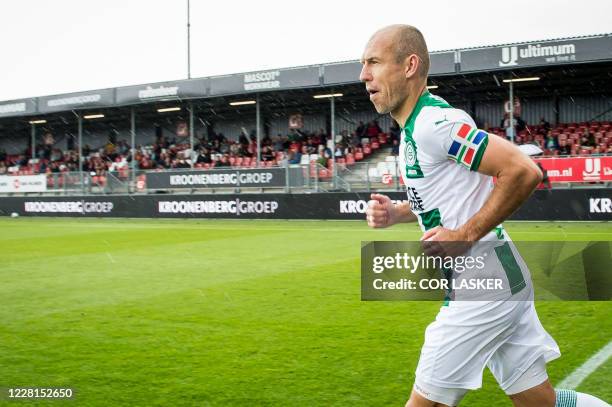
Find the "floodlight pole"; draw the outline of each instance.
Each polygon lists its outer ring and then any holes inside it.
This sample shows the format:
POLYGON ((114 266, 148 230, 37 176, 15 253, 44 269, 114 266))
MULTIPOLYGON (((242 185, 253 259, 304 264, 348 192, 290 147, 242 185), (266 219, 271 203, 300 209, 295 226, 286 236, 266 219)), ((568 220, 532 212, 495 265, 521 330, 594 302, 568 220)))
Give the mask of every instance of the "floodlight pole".
POLYGON ((331 115, 331 151, 332 169, 332 173, 331 175, 332 179, 332 188, 335 188, 336 167, 335 152, 335 98, 332 94, 330 101, 331 115))
POLYGON ((190 0, 187 0, 187 78, 191 80, 190 65, 190 34, 190 0))
POLYGON ((135 181, 136 179, 135 175, 136 171, 136 147, 135 142, 136 134, 135 111, 134 107, 131 107, 130 112, 130 124, 131 146, 131 172, 130 176, 131 180, 131 183, 134 193, 136 189, 135 187, 136 185, 135 181))
POLYGON ((509 120, 509 124, 511 131, 511 142, 514 143, 515 137, 515 127, 513 124, 514 105, 513 96, 513 83, 511 80, 509 83, 509 91, 510 105, 509 120))
POLYGON ((84 181, 83 166, 84 162, 83 155, 82 136, 83 130, 82 116, 78 113, 76 113, 77 118, 78 130, 78 143, 79 169, 81 189, 81 193, 84 194, 84 181))
POLYGON ((36 158, 36 130, 35 126, 36 126, 33 122, 31 125, 31 157, 32 159, 36 158))
POLYGON ((261 133, 260 129, 261 125, 260 108, 259 94, 257 94, 256 97, 256 138, 257 148, 256 153, 257 157, 256 166, 259 167, 261 158, 261 133))
POLYGON ((195 163, 195 159, 194 138, 194 121, 193 102, 189 101, 189 134, 190 142, 191 156, 190 158, 191 168, 194 168, 195 163))

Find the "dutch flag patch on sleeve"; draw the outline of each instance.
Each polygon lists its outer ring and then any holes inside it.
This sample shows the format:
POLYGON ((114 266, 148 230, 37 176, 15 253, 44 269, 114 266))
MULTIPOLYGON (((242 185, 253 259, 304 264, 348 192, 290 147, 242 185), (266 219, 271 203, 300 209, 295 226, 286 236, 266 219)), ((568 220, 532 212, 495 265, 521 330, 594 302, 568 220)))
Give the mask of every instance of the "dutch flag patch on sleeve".
POLYGON ((448 151, 448 157, 451 159, 473 171, 477 170, 485 150, 488 143, 488 134, 484 131, 468 125, 464 123, 458 123, 452 127, 451 136, 452 142, 448 151))

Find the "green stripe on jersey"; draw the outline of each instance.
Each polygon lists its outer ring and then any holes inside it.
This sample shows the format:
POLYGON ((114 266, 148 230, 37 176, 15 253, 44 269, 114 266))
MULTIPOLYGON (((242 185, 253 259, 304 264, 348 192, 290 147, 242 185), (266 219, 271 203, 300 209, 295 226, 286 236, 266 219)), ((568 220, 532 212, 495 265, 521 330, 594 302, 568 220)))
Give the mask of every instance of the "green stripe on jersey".
POLYGON ((526 285, 521 269, 516 260, 508 242, 506 242, 501 246, 495 248, 495 252, 506 274, 510 287, 511 294, 513 295, 521 291, 526 285))
POLYGON ((437 226, 442 226, 441 219, 441 215, 439 210, 440 209, 436 208, 429 211, 418 214, 418 215, 425 230, 429 230, 437 226))
POLYGON ((475 137, 473 136, 479 131, 477 130, 479 129, 475 128, 473 129, 472 129, 467 138, 468 141, 473 141, 471 140, 475 137))

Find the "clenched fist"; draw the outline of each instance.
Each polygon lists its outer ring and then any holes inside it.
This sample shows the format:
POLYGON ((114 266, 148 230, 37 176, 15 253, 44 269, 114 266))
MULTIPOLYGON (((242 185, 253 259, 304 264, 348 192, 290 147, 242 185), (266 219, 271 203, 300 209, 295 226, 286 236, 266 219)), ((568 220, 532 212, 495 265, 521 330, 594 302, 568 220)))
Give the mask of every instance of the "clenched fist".
POLYGON ((388 196, 380 194, 371 193, 371 199, 368 203, 368 207, 366 211, 366 218, 369 226, 373 228, 385 228, 397 223, 397 217, 396 213, 397 209, 395 205, 388 196))

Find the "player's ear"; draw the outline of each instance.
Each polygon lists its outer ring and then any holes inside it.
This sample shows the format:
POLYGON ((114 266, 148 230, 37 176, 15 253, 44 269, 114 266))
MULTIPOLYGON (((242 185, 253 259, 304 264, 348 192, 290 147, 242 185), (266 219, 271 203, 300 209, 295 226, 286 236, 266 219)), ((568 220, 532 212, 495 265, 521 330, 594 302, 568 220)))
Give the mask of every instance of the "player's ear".
POLYGON ((407 57, 406 56, 405 65, 405 77, 408 79, 413 77, 417 75, 418 73, 419 66, 420 62, 419 58, 416 54, 412 54, 407 57))

